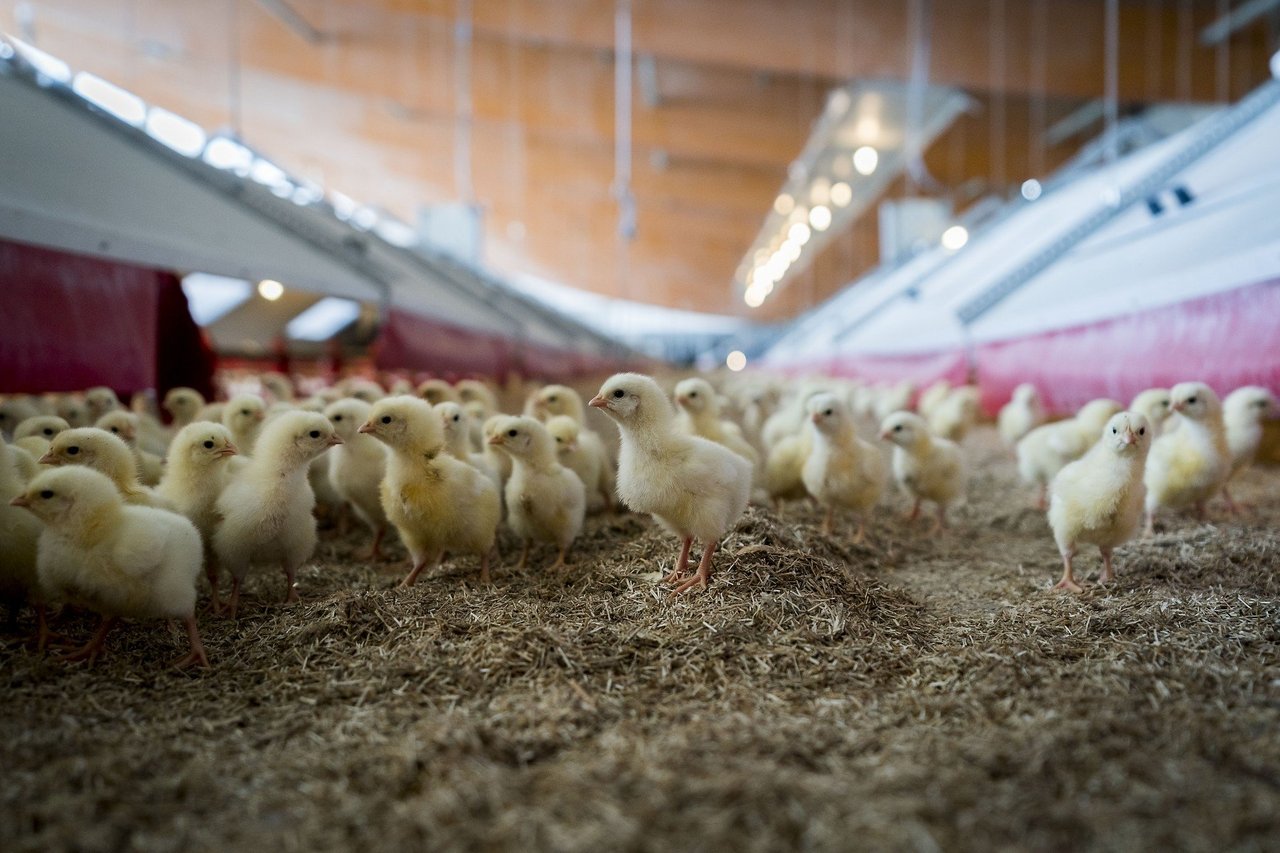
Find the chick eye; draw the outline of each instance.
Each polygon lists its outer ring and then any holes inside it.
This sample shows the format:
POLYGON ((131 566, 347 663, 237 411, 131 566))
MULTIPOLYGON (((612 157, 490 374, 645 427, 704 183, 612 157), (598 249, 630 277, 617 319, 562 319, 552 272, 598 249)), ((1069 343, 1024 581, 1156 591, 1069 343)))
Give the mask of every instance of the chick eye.
POLYGON ((111 432, 117 434, 118 434, 119 430, 118 427, 111 427, 111 432))
POLYGON ((458 422, 460 419, 460 415, 455 414, 452 419, 454 422, 458 422))
POLYGON ((248 415, 251 413, 250 410, 246 409, 242 409, 241 411, 242 415, 248 415))
POLYGON ((894 428, 894 432, 900 432, 902 429, 902 425, 896 425, 894 428))
POLYGON ((697 391, 693 391, 689 393, 690 398, 694 398, 698 396, 698 392, 697 391))
POLYGON ((621 399, 625 394, 625 393, 622 389, 618 389, 613 393, 613 397, 617 399, 621 399))
POLYGON ((553 403, 557 401, 557 395, 552 395, 547 398, 547 401, 553 403))
POLYGON ((80 448, 77 446, 72 446, 67 449, 68 455, 76 455, 80 452, 80 448))
POLYGON ((50 428, 46 428, 42 431, 44 435, 52 435, 54 431, 50 428))
POLYGON ((829 416, 833 415, 833 411, 832 409, 828 409, 824 411, 824 415, 829 416))
POLYGON ((1197 398, 1193 396, 1193 397, 1187 399, 1188 404, 1195 404, 1197 400, 1197 398))
POLYGON ((335 421, 341 421, 343 417, 342 415, 338 414, 333 417, 334 422, 335 421))
POLYGON ((1113 434, 1117 434, 1118 433, 1118 429, 1113 427, 1112 432, 1113 434))
POLYGON ((1140 428, 1139 433, 1141 435, 1145 435, 1145 427, 1141 427, 1143 428, 1140 428))
POLYGON ((211 440, 207 440, 203 442, 203 447, 207 449, 214 449, 214 442, 211 440))
POLYGON ((320 432, 317 430, 313 430, 309 432, 309 437, 315 439, 320 437, 320 432))
POLYGON ((510 429, 507 433, 509 437, 514 437, 518 435, 518 430, 514 429, 510 429))
POLYGON ((40 492, 40 497, 43 499, 51 499, 54 495, 54 491, 46 489, 40 492))
POLYGON ((390 416, 384 416, 380 419, 383 424, 387 424, 391 423, 392 419, 390 416))

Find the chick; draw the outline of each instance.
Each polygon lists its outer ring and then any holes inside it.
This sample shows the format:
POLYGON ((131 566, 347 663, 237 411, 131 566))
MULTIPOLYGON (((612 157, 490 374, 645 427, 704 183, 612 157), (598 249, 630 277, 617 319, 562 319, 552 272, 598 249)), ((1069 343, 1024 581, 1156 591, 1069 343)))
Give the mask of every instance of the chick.
MULTIPOLYGON (((1275 398, 1269 390, 1259 386, 1244 386, 1228 394, 1223 403, 1223 417, 1228 447, 1231 455, 1231 470, 1227 481, 1233 478, 1253 462, 1263 437, 1263 422, 1274 416, 1277 407, 1275 398)), ((1224 483, 1222 491, 1229 510, 1234 514, 1238 509, 1229 492, 1228 484, 1224 483)))
POLYGON ((461 403, 479 402, 489 416, 498 412, 497 398, 489 386, 480 380, 465 379, 457 382, 455 388, 461 403))
POLYGON ((17 444, 9 445, 9 457, 12 468, 16 470, 19 480, 24 483, 30 480, 43 469, 37 462, 37 457, 17 444))
POLYGON ((295 579, 297 569, 313 554, 317 542, 316 525, 312 512, 316 501, 307 478, 310 462, 331 447, 342 444, 329 420, 319 413, 297 411, 283 413, 265 425, 259 437, 257 454, 233 476, 217 500, 216 509, 223 519, 213 536, 213 546, 219 565, 232 573, 232 588, 226 610, 232 619, 237 615, 241 583, 254 563, 277 563, 282 568, 286 581, 286 603, 298 600, 295 579))
POLYGON ((19 476, 11 455, 11 447, 0 440, 0 599, 8 608, 8 624, 11 630, 15 628, 19 609, 24 602, 33 597, 38 598, 37 559, 37 541, 41 532, 41 525, 31 514, 20 508, 10 506, 9 502, 24 491, 25 483, 19 476))
POLYGON ((903 380, 891 387, 878 389, 873 406, 874 420, 879 423, 896 411, 908 410, 916 391, 916 384, 907 380, 903 380))
POLYGON ((1009 401, 1000 409, 997 419, 997 428, 1000 436, 1006 445, 1013 447, 1029 432, 1043 423, 1047 417, 1037 388, 1028 382, 1016 386, 1009 401))
POLYGON ((54 436, 63 431, 70 429, 70 425, 61 417, 49 415, 41 415, 25 419, 14 429, 13 444, 37 458, 47 452, 54 436))
POLYGON ((212 545, 213 536, 221 519, 217 509, 217 501, 231 476, 230 459, 238 453, 229 432, 224 426, 210 422, 193 422, 178 432, 171 445, 165 473, 157 489, 157 493, 194 524, 200 534, 208 557, 205 567, 215 604, 220 601, 218 568, 212 545))
POLYGON ((771 452, 779 442, 802 432, 809 420, 807 413, 807 402, 813 394, 825 392, 825 388, 807 382, 798 392, 792 396, 765 420, 761 429, 761 441, 764 448, 771 452))
POLYGON ((162 407, 172 416, 174 429, 180 429, 196 420, 197 416, 206 404, 205 398, 197 390, 187 387, 175 387, 166 393, 162 407))
POLYGON ((172 510, 172 504, 140 482, 135 455, 121 438, 107 431, 91 427, 68 429, 57 434, 45 455, 38 462, 47 465, 81 465, 90 467, 106 475, 117 487, 127 504, 172 510))
POLYGON ((81 428, 89 426, 93 420, 88 407, 80 396, 68 394, 59 396, 55 404, 54 412, 68 422, 72 428, 81 428))
POLYGON ((85 391, 84 400, 92 421, 96 421, 108 413, 124 408, 115 392, 110 387, 98 386, 85 391))
POLYGON ((111 480, 99 472, 81 466, 45 471, 28 484, 24 494, 10 500, 11 505, 25 507, 45 525, 38 544, 38 572, 40 585, 52 601, 64 601, 97 612, 103 620, 91 641, 66 659, 94 661, 102 652, 107 634, 119 617, 182 619, 186 625, 191 652, 173 664, 180 668, 195 664, 209 666, 195 620, 196 582, 202 555, 200 535, 188 519, 168 511, 125 504, 111 480))
POLYGON ((158 484, 163 474, 163 461, 159 456, 142 450, 138 443, 139 427, 139 416, 122 408, 117 408, 106 413, 94 424, 95 428, 109 432, 121 438, 134 454, 140 480, 144 485, 153 486, 158 484))
POLYGON ((276 402, 290 402, 294 400, 294 386, 292 380, 286 374, 274 371, 269 371, 258 375, 259 383, 276 402))
MULTIPOLYGON (((600 460, 596 455, 584 449, 578 442, 580 428, 577 422, 571 417, 561 415, 549 418, 545 425, 556 445, 557 457, 561 464, 573 471, 584 484, 598 482, 600 460)), ((587 495, 587 512, 597 512, 607 507, 603 497, 597 490, 587 495)))
POLYGON ((414 565, 400 586, 411 586, 425 567, 437 563, 445 551, 474 554, 480 558, 482 583, 489 583, 488 559, 502 511, 499 493, 491 480, 474 467, 444 452, 444 434, 439 415, 424 401, 403 395, 378 401, 359 430, 384 443, 391 450, 381 491, 383 509, 409 550, 414 565))
POLYGON ((815 426, 812 449, 802 468, 802 478, 806 489, 818 503, 826 508, 823 531, 829 535, 833 532, 834 514, 837 509, 851 510, 857 516, 858 526, 853 542, 860 544, 865 540, 865 516, 879 499, 888 478, 883 458, 877 447, 857 437, 851 410, 832 394, 818 394, 811 398, 808 405, 811 421, 815 426))
POLYGON ((531 541, 551 542, 559 547, 557 558, 549 568, 553 570, 564 567, 569 548, 582 529, 586 503, 584 484, 573 471, 561 465, 557 459, 554 440, 544 425, 531 417, 501 417, 495 424, 487 441, 513 458, 513 472, 504 489, 509 525, 524 542, 518 569, 526 566, 531 541))
POLYGON ((1016 450, 1019 472, 1027 484, 1039 486, 1037 509, 1046 509, 1049 484, 1063 466, 1081 457, 1096 441, 1110 417, 1122 411, 1122 406, 1114 400, 1098 399, 1085 404, 1072 419, 1041 426, 1030 431, 1017 443, 1016 450))
POLYGON ((900 489, 915 501, 908 518, 914 521, 918 516, 923 500, 935 502, 937 512, 936 519, 930 533, 934 535, 946 526, 945 512, 949 504, 964 491, 965 473, 959 448, 952 440, 933 436, 923 418, 908 412, 898 412, 885 419, 880 428, 880 438, 891 442, 895 445, 892 463, 893 472, 900 489))
POLYGON ((1053 479, 1048 519, 1064 563, 1064 575, 1055 588, 1078 592, 1082 591, 1074 578, 1072 561, 1080 543, 1098 545, 1104 565, 1100 583, 1113 581, 1112 553, 1114 548, 1132 537, 1140 522, 1145 496, 1143 474, 1152 438, 1150 426, 1144 416, 1135 412, 1120 412, 1107 421, 1101 437, 1083 457, 1064 466, 1053 479))
POLYGON ((1155 440, 1151 448, 1145 472, 1147 522, 1144 534, 1153 536, 1155 514, 1162 507, 1176 508, 1194 505, 1198 517, 1204 519, 1206 501, 1223 487, 1231 474, 1231 454, 1227 441, 1221 404, 1216 394, 1205 383, 1189 382, 1176 385, 1171 390, 1171 405, 1177 416, 1169 430, 1155 440))
POLYGON ((373 542, 367 560, 382 560, 381 544, 386 532, 388 520, 382 506, 380 491, 386 468, 387 452, 383 445, 369 436, 358 431, 367 418, 372 404, 356 398, 348 398, 330 404, 324 411, 343 443, 328 454, 329 461, 328 476, 332 487, 342 500, 348 503, 356 514, 370 529, 373 535, 373 542))
POLYGON ((472 453, 470 445, 470 423, 460 403, 442 402, 433 407, 440 418, 444 434, 446 450, 455 458, 471 465, 491 479, 501 494, 504 482, 496 467, 481 453, 472 453))
POLYGON ((471 452, 482 454, 485 446, 484 429, 484 423, 496 413, 488 409, 485 404, 477 400, 472 400, 463 403, 463 411, 466 417, 468 437, 471 452))
POLYGON ((675 400, 678 407, 677 428, 689 435, 697 435, 722 445, 747 459, 756 467, 759 463, 759 455, 745 439, 736 424, 720 419, 720 404, 716 394, 709 382, 699 378, 691 378, 682 381, 675 387, 675 400))
POLYGON ((947 380, 941 379, 931 384, 920 393, 917 403, 917 411, 927 421, 931 421, 935 410, 952 393, 952 386, 947 380))
POLYGON ((694 436, 682 435, 674 430, 674 411, 664 392, 651 377, 626 372, 609 378, 589 404, 600 409, 617 423, 622 434, 617 494, 634 511, 650 513, 667 528, 682 538, 682 550, 668 581, 681 581, 687 568, 689 552, 694 537, 704 542, 704 551, 696 574, 678 584, 675 593, 706 587, 710 580, 712 557, 721 537, 745 510, 751 489, 751 465, 745 458, 713 442, 694 436))
POLYGON ((803 481, 803 469, 812 451, 814 442, 814 426, 810 420, 804 424, 797 433, 777 440, 770 449, 764 465, 763 486, 773 503, 775 511, 781 513, 783 500, 801 499, 809 495, 803 481))
POLYGON ((12 440, 18 425, 26 420, 43 414, 32 401, 24 397, 16 397, 0 401, 0 434, 6 440, 12 440))
POLYGON ((1161 434, 1167 420, 1172 415, 1171 402, 1171 393, 1169 389, 1153 388, 1141 392, 1135 396, 1129 407, 1129 411, 1137 412, 1145 416, 1152 431, 1153 437, 1161 434))
MULTIPOLYGON (((492 446, 488 445, 486 441, 483 445, 482 454, 487 465, 498 473, 501 485, 505 483, 511 475, 513 467, 511 457, 492 446)), ((502 415, 493 415, 483 423, 483 433, 486 437, 493 426, 502 415)))
POLYGON ((253 456, 256 442, 266 416, 266 403, 256 395, 247 394, 234 397, 224 405, 221 415, 221 422, 231 433, 234 442, 240 453, 246 456, 253 456))
POLYGON ((596 455, 600 462, 600 476, 598 482, 585 484, 588 492, 598 492, 606 502, 606 506, 611 508, 616 491, 616 480, 614 464, 601 437, 587 426, 582 398, 575 390, 563 385, 548 385, 533 394, 527 402, 524 414, 544 422, 550 417, 561 415, 572 417, 580 426, 579 445, 596 455))
POLYGON ((371 405, 386 396, 384 389, 375 381, 364 378, 356 378, 349 383, 346 393, 347 397, 359 400, 371 405))
POLYGON ((417 392, 418 396, 433 405, 442 402, 461 402, 458 394, 449 383, 441 379, 428 379, 418 385, 417 392))
POLYGON ((977 421, 979 410, 979 392, 975 386, 962 386, 952 390, 942 399, 935 404, 930 415, 925 416, 930 430, 936 436, 957 442, 962 441, 977 421))
POLYGON ((225 408, 225 403, 215 402, 208 403, 201 407, 194 420, 221 423, 223 419, 223 415, 225 408))

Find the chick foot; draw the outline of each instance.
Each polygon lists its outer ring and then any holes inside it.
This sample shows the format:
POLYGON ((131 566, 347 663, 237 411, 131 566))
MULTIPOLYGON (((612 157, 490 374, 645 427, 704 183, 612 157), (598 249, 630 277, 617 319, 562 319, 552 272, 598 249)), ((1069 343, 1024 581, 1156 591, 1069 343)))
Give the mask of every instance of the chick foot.
POLYGON ((115 617, 104 617, 91 640, 79 649, 62 655, 61 660, 70 663, 86 661, 91 668, 105 651, 105 640, 108 633, 116 621, 115 617))
POLYGON ((169 666, 181 670, 194 665, 208 669, 210 665, 200 637, 194 614, 185 618, 190 650, 188 654, 172 662, 169 666))
POLYGON ((687 537, 682 542, 681 550, 675 566, 672 571, 663 578, 663 583, 678 583, 685 577, 688 567, 688 559, 692 542, 692 537, 687 537))
POLYGON ((706 590, 709 584, 711 560, 717 545, 713 542, 706 547, 698 568, 694 575, 676 587, 672 595, 679 595, 692 590, 706 590))
POLYGON ((1072 563, 1073 553, 1069 551, 1063 554, 1064 571, 1062 578, 1053 588, 1056 591, 1060 590, 1075 593, 1083 593, 1083 588, 1076 583, 1074 577, 1072 563))

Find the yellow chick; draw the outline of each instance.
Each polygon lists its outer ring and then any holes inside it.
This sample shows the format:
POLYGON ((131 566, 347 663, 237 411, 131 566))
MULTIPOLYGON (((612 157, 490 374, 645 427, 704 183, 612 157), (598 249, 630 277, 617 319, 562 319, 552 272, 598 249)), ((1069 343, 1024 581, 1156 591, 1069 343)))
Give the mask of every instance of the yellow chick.
POLYGON ((19 424, 28 419, 44 414, 31 400, 25 397, 15 397, 0 401, 0 433, 5 440, 12 440, 19 424))
POLYGON ((1122 412, 1113 416, 1104 427, 1101 437, 1083 457, 1064 466, 1053 479, 1048 519, 1064 563, 1064 574, 1055 588, 1075 592, 1082 591, 1074 577, 1072 562, 1080 543, 1094 544, 1100 548, 1104 565, 1100 583, 1113 581, 1112 553, 1114 548, 1132 538, 1140 522, 1145 498, 1143 474, 1152 438, 1152 430, 1145 417, 1137 412, 1122 412))
POLYGON ((952 390, 942 399, 935 404, 930 415, 926 416, 930 431, 939 437, 957 442, 962 441, 977 421, 979 410, 979 390, 973 386, 962 386, 952 390))
POLYGON ((811 421, 814 425, 812 449, 802 468, 802 479, 807 492, 826 509, 822 531, 830 535, 833 531, 835 510, 853 511, 859 524, 853 541, 860 545, 865 539, 865 516, 879 500, 887 478, 886 466, 878 447, 857 437, 852 411, 834 394, 817 394, 809 400, 808 407, 811 421))
POLYGON ((190 521, 174 512, 124 504, 113 483, 103 474, 85 467, 48 470, 31 481, 23 494, 10 500, 11 505, 25 507, 45 525, 38 544, 38 571, 40 585, 51 601, 64 601, 97 612, 103 620, 91 641, 66 659, 93 662, 103 652, 106 636, 119 617, 182 619, 186 625, 190 647, 189 654, 175 662, 173 666, 208 665, 195 620, 196 582, 202 555, 200 536, 190 521))
POLYGON ((24 483, 30 480, 43 469, 37 462, 37 457, 18 445, 8 445, 10 462, 17 473, 19 480, 24 483))
POLYGON ((763 486, 773 503, 775 511, 781 513, 783 501, 801 499, 809 495, 803 481, 803 470, 814 444, 814 428, 811 421, 801 426, 797 433, 777 440, 770 449, 764 465, 763 486))
POLYGON ((952 386, 948 381, 940 379, 930 385, 921 392, 917 404, 917 411, 925 420, 931 422, 934 413, 938 406, 951 394, 952 386))
POLYGON ((1171 393, 1169 389, 1153 388, 1141 392, 1135 396, 1129 407, 1129 411, 1140 413, 1146 418, 1154 436, 1161 435, 1167 419, 1172 415, 1171 402, 1171 393))
POLYGON ((347 397, 359 400, 371 405, 386 396, 385 390, 375 381, 365 378, 355 378, 349 384, 346 391, 347 397))
POLYGON ((1013 447, 1030 431, 1045 422, 1046 414, 1037 388, 1029 383, 1022 383, 1014 389, 1010 401, 1001 408, 997 417, 997 428, 1000 436, 1006 445, 1013 447))
MULTIPOLYGON (((581 430, 578 424, 572 417, 559 415, 547 419, 546 428, 555 442, 557 457, 560 463, 574 472, 586 487, 586 483, 599 483, 599 457, 580 446, 578 439, 581 430)), ((587 512, 597 512, 605 509, 607 505, 602 494, 597 491, 591 491, 587 496, 587 512)))
POLYGON ((367 560, 382 560, 381 544, 389 524, 381 500, 381 484, 386 470, 387 452, 384 446, 372 437, 359 432, 359 428, 368 417, 372 405, 358 398, 348 398, 329 404, 324 413, 332 423, 343 443, 329 452, 328 476, 332 487, 339 497, 350 505, 357 516, 373 533, 373 541, 367 560))
POLYGON ((96 421, 110 412, 123 409, 122 405, 115 392, 111 388, 103 386, 96 386, 85 391, 84 398, 91 420, 96 421))
POLYGON ((213 536, 221 519, 216 502, 230 479, 232 471, 230 460, 238 453, 229 432, 223 425, 210 422, 193 422, 180 430, 172 442, 165 472, 156 492, 194 524, 199 532, 208 557, 205 568, 215 604, 220 601, 218 567, 212 545, 213 536))
POLYGON ((1199 518, 1205 518, 1205 503, 1225 485, 1231 473, 1231 454, 1227 442, 1221 404, 1216 394, 1205 383, 1190 382, 1177 384, 1171 390, 1171 404, 1176 416, 1169 430, 1155 440, 1151 448, 1145 471, 1147 521, 1145 534, 1154 535, 1155 512, 1164 507, 1175 508, 1194 506, 1199 518))
POLYGON ((632 510, 648 513, 682 539, 681 553, 667 581, 678 582, 677 594, 697 588, 705 589, 710 580, 712 558, 719 541, 745 510, 749 497, 752 471, 747 459, 711 441, 678 433, 674 426, 674 410, 661 388, 651 377, 625 372, 608 379, 589 405, 600 409, 619 425, 621 436, 618 495, 632 510), (704 543, 704 552, 695 575, 684 581, 691 544, 695 537, 704 543))
POLYGON ((798 392, 791 396, 766 419, 761 428, 761 441, 764 448, 771 452, 782 441, 800 434, 810 422, 807 413, 807 405, 809 398, 815 394, 825 392, 827 388, 811 383, 804 383, 798 392))
POLYGON ((675 387, 675 400, 678 407, 677 428, 689 435, 697 435, 724 446, 747 459, 756 467, 760 463, 759 455, 745 439, 738 425, 720 418, 720 404, 714 389, 706 380, 696 377, 683 380, 675 387))
POLYGON ((206 403, 196 415, 195 420, 202 421, 208 421, 218 423, 222 423, 225 404, 220 402, 206 403))
POLYGON ((109 432, 121 438, 134 454, 140 481, 146 486, 156 486, 163 476, 163 459, 140 448, 138 443, 139 419, 137 415, 122 408, 109 411, 98 419, 94 427, 109 432))
POLYGON ((534 418, 505 416, 495 423, 488 442, 513 458, 513 472, 504 489, 509 525, 522 540, 523 546, 518 568, 523 569, 526 565, 531 541, 549 542, 559 547, 556 561, 548 568, 555 570, 565 566, 568 551, 583 527, 586 502, 584 484, 573 471, 561 465, 556 456, 555 443, 545 426, 534 418))
MULTIPOLYGON (((487 466, 491 469, 497 471, 500 479, 500 483, 504 486, 512 472, 512 461, 510 456, 487 444, 487 439, 483 445, 482 454, 487 466)), ((483 435, 487 438, 493 426, 502 415, 495 415, 487 418, 483 425, 483 435)))
POLYGON ((916 389, 915 383, 907 380, 902 380, 893 386, 877 389, 873 410, 875 422, 880 423, 891 414, 895 412, 909 410, 912 399, 915 395, 916 389))
MULTIPOLYGON (((1259 386, 1244 386, 1228 394, 1223 403, 1223 417, 1227 443, 1231 456, 1231 469, 1228 480, 1233 478, 1253 462, 1263 437, 1263 423, 1274 416, 1277 408, 1276 399, 1269 390, 1259 386)), ((1222 492, 1229 509, 1234 514, 1238 509, 1229 492, 1228 484, 1224 483, 1222 492)))
POLYGON ((196 420, 200 412, 206 406, 206 400, 197 390, 187 387, 175 387, 166 393, 163 403, 163 408, 172 416, 174 429, 180 429, 196 420))
POLYGON ((384 443, 391 450, 382 487, 382 503, 388 519, 396 527, 411 556, 414 565, 400 586, 411 586, 425 567, 438 563, 444 552, 473 554, 480 558, 481 581, 489 583, 488 561, 501 515, 501 498, 492 481, 479 470, 445 452, 443 428, 438 414, 423 400, 405 396, 385 399, 376 404, 359 431, 384 443))
POLYGON ((499 472, 482 453, 472 453, 470 443, 470 423, 460 403, 444 402, 433 407, 440 418, 444 434, 446 451, 455 458, 471 465, 491 479, 501 494, 504 482, 499 472))
POLYGON ((65 420, 73 428, 81 428, 88 427, 93 421, 87 406, 81 397, 71 394, 66 394, 58 397, 54 407, 54 412, 65 420))
POLYGON ((1025 482, 1039 487, 1037 508, 1043 510, 1047 507, 1048 485, 1064 465, 1083 456, 1098 438, 1109 419, 1123 409, 1115 400, 1097 399, 1085 404, 1072 419, 1044 425, 1031 430, 1017 443, 1016 450, 1019 472, 1025 482))
POLYGON ((486 407, 484 403, 477 400, 473 400, 462 403, 463 411, 466 417, 468 437, 471 452, 483 454, 485 445, 484 422, 495 413, 486 407))
POLYGON ((493 391, 484 381, 469 379, 458 380, 455 386, 460 402, 464 404, 475 402, 480 404, 486 413, 486 417, 498 413, 498 401, 493 391))
POLYGON ((45 465, 81 465, 90 467, 106 475, 117 487, 127 504, 173 510, 173 505, 140 481, 135 457, 132 451, 121 438, 107 431, 91 427, 68 429, 57 434, 46 453, 38 461, 45 465))
POLYGON ((433 405, 443 402, 461 402, 458 394, 449 383, 441 379, 428 379, 418 385, 417 390, 418 396, 433 405))
POLYGON ((19 608, 29 599, 35 599, 38 607, 38 616, 43 627, 43 609, 39 605, 37 569, 37 541, 41 532, 41 525, 30 513, 18 507, 9 506, 9 502, 24 491, 25 483, 20 478, 12 459, 9 445, 0 440, 0 599, 8 608, 7 620, 10 631, 16 630, 19 608))
POLYGON ((253 456, 256 442, 266 417, 266 403, 256 395, 246 394, 234 397, 224 405, 221 415, 221 422, 230 432, 239 452, 246 456, 253 456))
POLYGON ((294 386, 290 377, 283 373, 276 371, 267 371, 258 376, 261 387, 277 402, 289 402, 294 400, 294 386))
POLYGON ((951 440, 933 436, 923 418, 910 412, 898 412, 885 419, 880 428, 880 438, 891 442, 895 445, 892 462, 893 473, 900 489, 915 501, 907 519, 914 521, 918 517, 922 501, 933 501, 936 507, 936 519, 930 533, 935 535, 946 526, 945 512, 949 504, 964 491, 965 472, 959 447, 951 440))
POLYGON ((297 569, 313 554, 317 542, 316 522, 312 512, 316 501, 308 480, 309 463, 330 448, 342 443, 328 419, 315 412, 296 411, 280 414, 265 425, 258 439, 258 453, 233 475, 215 504, 223 520, 213 535, 213 546, 219 565, 232 574, 232 587, 226 610, 232 619, 237 615, 241 583, 252 565, 264 563, 280 565, 286 580, 286 604, 298 600, 295 579, 297 569))
POLYGON ((607 506, 611 508, 616 492, 616 474, 614 464, 601 437, 587 426, 585 418, 585 409, 580 395, 573 389, 563 385, 548 385, 535 392, 527 402, 524 415, 544 422, 551 417, 561 415, 572 417, 579 425, 579 445, 597 456, 600 462, 600 476, 598 482, 585 484, 588 492, 598 492, 603 496, 607 506))
POLYGON ((13 444, 38 459, 47 452, 54 436, 61 432, 71 428, 67 421, 57 416, 41 415, 26 419, 17 425, 13 435, 13 444))

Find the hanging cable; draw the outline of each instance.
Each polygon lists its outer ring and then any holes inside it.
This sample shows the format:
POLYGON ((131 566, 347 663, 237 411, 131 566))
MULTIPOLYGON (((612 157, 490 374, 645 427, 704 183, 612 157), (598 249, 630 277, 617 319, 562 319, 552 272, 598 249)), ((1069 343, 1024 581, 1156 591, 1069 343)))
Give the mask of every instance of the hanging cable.
POLYGON ((228 0, 229 61, 228 74, 229 98, 229 122, 233 136, 239 140, 242 136, 241 69, 240 64, 239 0, 228 0))
POLYGON ((620 278, 622 296, 629 296, 629 244, 636 237, 636 209, 631 187, 632 131, 632 21, 630 0, 616 0, 615 11, 615 173, 614 192, 619 210, 618 233, 618 274, 620 278))
POLYGON ((455 189, 460 201, 466 205, 472 205, 474 201, 471 149, 473 114, 473 103, 471 79, 472 18, 470 0, 458 0, 454 31, 455 105, 457 116, 455 123, 454 157, 455 189))
POLYGON ((929 172, 923 158, 923 146, 925 102, 930 75, 931 49, 931 0, 910 0, 908 7, 908 36, 911 42, 911 63, 906 102, 906 125, 904 149, 908 195, 913 194, 918 188, 936 192, 942 188, 929 172))
POLYGON ((1105 7, 1105 23, 1104 27, 1105 53, 1104 108, 1105 161, 1109 164, 1118 159, 1118 51, 1119 33, 1118 0, 1107 0, 1105 7))
POLYGON ((1031 75, 1032 96, 1029 107, 1029 121, 1032 140, 1029 155, 1029 170, 1033 177, 1044 177, 1046 166, 1047 99, 1047 0, 1034 0, 1031 11, 1032 42, 1031 75))
POLYGON ((989 76, 991 109, 990 142, 992 183, 996 192, 1003 196, 1007 180, 1006 171, 1007 120, 1004 88, 1006 71, 1005 18, 1005 0, 992 0, 989 24, 989 76))

